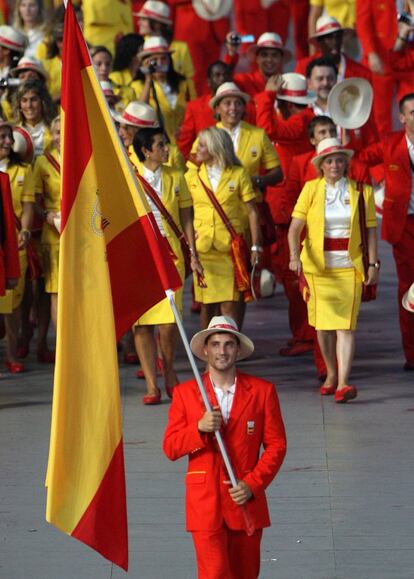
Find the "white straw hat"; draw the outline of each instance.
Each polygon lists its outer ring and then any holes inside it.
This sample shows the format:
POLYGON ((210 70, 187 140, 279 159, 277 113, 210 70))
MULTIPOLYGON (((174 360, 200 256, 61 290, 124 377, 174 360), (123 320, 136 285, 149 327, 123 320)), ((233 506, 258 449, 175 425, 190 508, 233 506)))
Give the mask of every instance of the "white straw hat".
POLYGON ((410 287, 409 289, 404 295, 402 299, 402 306, 408 311, 414 314, 414 282, 410 287))
POLYGON ((214 316, 210 321, 208 328, 195 334, 191 340, 190 347, 195 356, 204 361, 207 359, 204 353, 205 342, 210 335, 218 333, 230 333, 234 335, 239 339, 240 345, 240 352, 237 360, 240 360, 246 358, 252 354, 254 350, 254 344, 250 339, 239 331, 236 322, 231 318, 227 316, 214 316))
POLYGON ((19 157, 23 162, 29 163, 33 161, 34 155, 34 147, 32 139, 28 131, 22 127, 18 126, 12 127, 13 133, 14 144, 13 145, 13 150, 19 157))
POLYGON ((172 25, 172 21, 170 15, 170 9, 168 5, 163 2, 156 0, 147 0, 143 5, 139 12, 133 12, 133 16, 138 16, 138 18, 145 18, 161 22, 168 25, 172 25))
POLYGON ((6 25, 0 25, 0 45, 14 51, 23 53, 26 47, 27 43, 27 37, 10 26, 6 25))
POLYGON ((308 90, 306 77, 297 73, 286 73, 282 75, 283 83, 277 94, 276 98, 282 100, 299 104, 310 104, 316 101, 317 95, 308 90))
POLYGON ((333 154, 342 154, 346 155, 349 159, 353 156, 354 152, 350 149, 346 149, 337 138, 326 138, 319 142, 317 146, 317 153, 315 157, 311 161, 314 166, 318 168, 322 160, 326 157, 333 154))
POLYGON ((100 81, 100 85, 105 97, 114 97, 116 96, 113 90, 113 85, 111 81, 100 81))
POLYGON ((16 77, 20 72, 30 70, 34 71, 41 75, 46 81, 48 77, 48 74, 41 62, 35 59, 29 57, 23 56, 18 62, 17 66, 10 70, 10 76, 16 77))
POLYGON ((159 54, 171 54, 175 51, 170 50, 167 41, 163 37, 159 36, 152 36, 146 38, 143 46, 141 51, 138 54, 138 58, 142 59, 148 56, 153 56, 159 54))
POLYGON ((338 20, 332 17, 327 15, 323 15, 317 19, 316 24, 316 28, 315 33, 308 39, 311 41, 317 40, 318 38, 340 31, 345 31, 350 29, 342 27, 338 20))
POLYGON ((274 295, 276 286, 275 276, 272 272, 265 268, 261 268, 255 265, 252 270, 251 275, 251 291, 254 299, 257 301, 262 298, 270 297, 274 295))
POLYGON ((159 128, 159 123, 156 112, 151 106, 146 103, 139 101, 131 101, 124 110, 122 114, 116 113, 113 116, 116 122, 132 126, 143 128, 159 128))
POLYGON ((249 54, 257 54, 258 50, 264 48, 268 48, 280 50, 283 54, 284 63, 290 61, 292 57, 291 51, 286 48, 283 44, 281 37, 277 33, 269 32, 264 32, 258 39, 256 44, 250 46, 248 50, 249 54))
POLYGON ((194 10, 198 17, 204 20, 213 21, 230 16, 233 6, 232 0, 192 0, 192 6, 194 10))
POLYGON ((239 89, 239 87, 233 82, 225 82, 218 87, 215 95, 210 99, 209 104, 210 108, 214 109, 221 100, 226 97, 237 97, 244 101, 245 105, 250 99, 250 96, 239 89))
POLYGON ((370 83, 366 79, 360 78, 348 78, 336 84, 329 93, 328 100, 328 108, 330 115, 335 123, 339 126, 346 129, 357 129, 363 126, 367 122, 372 110, 373 100, 373 89, 370 83))

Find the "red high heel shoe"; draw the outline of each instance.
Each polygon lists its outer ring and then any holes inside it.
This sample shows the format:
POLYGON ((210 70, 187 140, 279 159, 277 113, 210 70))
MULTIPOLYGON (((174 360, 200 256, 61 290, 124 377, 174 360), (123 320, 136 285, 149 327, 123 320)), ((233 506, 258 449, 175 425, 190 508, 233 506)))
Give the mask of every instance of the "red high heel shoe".
POLYGON ((9 373, 16 374, 21 373, 25 371, 24 364, 19 362, 14 362, 6 361, 5 366, 6 364, 6 368, 11 372, 9 373))
POLYGON ((349 386, 347 385, 342 388, 338 390, 336 390, 334 398, 336 403, 345 403, 357 397, 357 389, 353 386, 349 386))
POLYGON ((143 397, 143 401, 144 405, 157 405, 161 403, 161 393, 157 394, 151 395, 146 395, 143 397))
POLYGON ((336 391, 337 387, 336 385, 324 385, 320 387, 320 394, 325 396, 328 395, 334 395, 336 391))

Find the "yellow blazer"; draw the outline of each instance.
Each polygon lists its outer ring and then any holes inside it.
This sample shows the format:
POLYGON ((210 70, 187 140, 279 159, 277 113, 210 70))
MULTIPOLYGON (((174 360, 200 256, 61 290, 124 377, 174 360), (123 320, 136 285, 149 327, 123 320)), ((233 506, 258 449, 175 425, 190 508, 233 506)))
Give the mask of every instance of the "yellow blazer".
POLYGON ((188 84, 189 92, 192 99, 196 98, 196 90, 193 82, 194 68, 188 45, 185 41, 173 40, 169 48, 174 51, 171 56, 172 58, 174 69, 186 77, 188 84))
POLYGON ((55 56, 54 58, 48 59, 43 60, 42 63, 48 75, 47 86, 50 94, 54 100, 60 98, 61 92, 61 86, 62 64, 61 58, 59 56, 55 56))
MULTIPOLYGON (((185 176, 194 205, 194 227, 196 234, 196 246, 199 253, 204 253, 213 248, 219 251, 226 252, 230 251, 231 245, 231 237, 216 210, 213 206, 199 179, 197 171, 188 171, 185 176)), ((215 195, 230 221, 237 232, 241 233, 245 230, 244 203, 255 200, 255 196, 249 176, 243 167, 234 166, 223 170, 215 195)), ((207 187, 211 187, 205 165, 201 164, 200 175, 207 187)))
MULTIPOLYGON (((162 193, 161 200, 180 230, 182 230, 180 218, 180 209, 188 208, 193 206, 193 202, 187 186, 187 184, 182 173, 164 165, 161 166, 162 183, 162 193)), ((180 274, 184 275, 184 265, 180 242, 166 221, 162 217, 162 221, 166 237, 176 257, 178 258, 180 267, 179 268, 180 274)), ((140 163, 137 167, 139 174, 142 175, 142 164, 140 163)))
POLYGON ((130 0, 82 0, 82 9, 84 24, 84 35, 89 45, 93 46, 104 45, 114 54, 115 38, 120 34, 124 35, 133 32, 132 7, 130 0))
MULTIPOLYGON (((318 178, 306 183, 297 201, 292 216, 305 222, 307 230, 301 254, 301 259, 304 272, 316 274, 321 274, 325 271, 324 248, 325 186, 326 182, 324 178, 318 178)), ((358 204, 359 194, 355 181, 348 179, 348 190, 350 195, 351 217, 350 236, 348 250, 350 259, 357 270, 364 276, 364 271, 362 259, 358 204)), ((371 186, 364 185, 363 192, 366 210, 366 226, 371 229, 377 226, 373 191, 371 186)))
MULTIPOLYGON (((60 212, 61 208, 61 199, 60 195, 61 175, 53 166, 43 154, 35 159, 33 167, 33 175, 34 191, 35 195, 40 195, 44 203, 44 207, 46 211, 60 212)), ((43 224, 41 241, 44 243, 59 243, 60 236, 56 228, 50 225, 45 221, 43 224)), ((50 154, 59 162, 59 157, 56 149, 51 149, 50 154)))
POLYGON ((33 179, 32 170, 30 165, 24 165, 14 164, 8 166, 6 171, 9 177, 11 190, 13 207, 15 215, 20 219, 22 215, 24 202, 35 202, 35 198, 33 184, 33 179))
MULTIPOLYGON (((172 144, 176 144, 176 133, 180 126, 184 118, 186 103, 194 97, 191 94, 187 80, 184 80, 179 83, 179 89, 175 108, 172 108, 161 87, 157 82, 154 83, 156 93, 163 117, 165 130, 172 144)), ((144 85, 143 81, 137 80, 131 83, 132 88, 134 89, 138 99, 142 93, 144 85)), ((156 111, 157 109, 156 104, 153 98, 151 97, 149 103, 156 111)))

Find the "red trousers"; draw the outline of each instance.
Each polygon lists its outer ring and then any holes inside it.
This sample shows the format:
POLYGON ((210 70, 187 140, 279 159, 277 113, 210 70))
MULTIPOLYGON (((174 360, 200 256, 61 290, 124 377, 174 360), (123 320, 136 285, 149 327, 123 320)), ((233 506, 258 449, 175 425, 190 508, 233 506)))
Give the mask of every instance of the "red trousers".
POLYGON ((257 579, 260 571, 260 546, 262 535, 262 529, 257 529, 252 536, 248 536, 245 531, 235 531, 230 529, 224 524, 223 528, 217 531, 193 531, 192 535, 196 553, 198 573, 198 579, 257 579))
POLYGON ((407 311, 402 307, 402 297, 414 281, 414 216, 410 215, 407 219, 401 240, 393 246, 393 253, 396 265, 398 280, 398 293, 399 317, 402 342, 406 360, 410 364, 414 364, 414 314, 407 311))
POLYGON ((395 95, 394 96, 395 89, 397 92, 396 98, 398 102, 405 94, 414 92, 414 81, 412 73, 390 73, 382 75, 372 73, 372 83, 374 91, 374 102, 373 106, 375 119, 379 135, 392 131, 392 112, 395 95))

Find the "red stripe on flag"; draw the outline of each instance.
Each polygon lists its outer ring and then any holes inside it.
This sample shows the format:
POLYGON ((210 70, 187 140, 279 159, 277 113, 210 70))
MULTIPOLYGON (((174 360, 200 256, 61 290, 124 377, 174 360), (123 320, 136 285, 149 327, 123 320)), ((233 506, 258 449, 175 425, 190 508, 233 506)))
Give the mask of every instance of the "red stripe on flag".
POLYGON ((62 176, 62 187, 65 192, 62 200, 61 213, 61 226, 63 230, 75 199, 79 186, 80 181, 92 154, 92 146, 83 89, 81 70, 92 64, 70 0, 68 1, 65 15, 62 60, 64 64, 62 71, 62 108, 65 114, 64 147, 64 157, 71 159, 71 163, 66 165, 68 170, 63 167, 62 176), (81 144, 76 139, 77 131, 70 130, 76 125, 83 126, 83 139, 81 144), (77 42, 73 41, 77 36, 77 42))
POLYGON ((128 548, 127 525, 126 498, 123 447, 123 443, 121 439, 95 496, 92 500, 76 527, 71 534, 71 536, 85 543, 122 568, 126 571, 128 570, 128 548))
MULTIPOLYGON (((146 223, 150 224, 147 216, 144 216, 124 230, 107 244, 107 258, 109 267, 116 334, 118 340, 141 315, 156 303, 166 297, 160 282, 160 273, 151 253, 147 250, 148 246, 148 241, 146 237, 146 223), (130 319, 132 311, 134 318, 130 319)), ((179 287, 182 279, 177 280, 173 277, 179 287)), ((165 246, 165 241, 163 237, 161 241, 165 246)))

